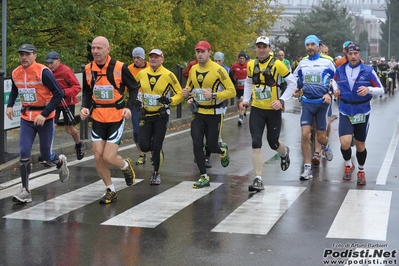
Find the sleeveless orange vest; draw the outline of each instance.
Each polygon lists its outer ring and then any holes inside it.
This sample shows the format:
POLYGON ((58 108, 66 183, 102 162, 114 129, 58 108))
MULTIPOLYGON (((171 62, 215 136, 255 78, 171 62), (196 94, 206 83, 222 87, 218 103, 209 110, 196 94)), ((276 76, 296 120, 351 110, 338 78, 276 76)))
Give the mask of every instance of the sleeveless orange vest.
MULTIPOLYGON (((86 65, 85 72, 87 83, 93 91, 92 99, 94 103, 93 111, 91 115, 92 119, 102 123, 117 122, 121 121, 123 119, 122 114, 122 109, 117 109, 115 104, 123 100, 123 93, 125 92, 118 90, 121 88, 117 88, 107 79, 107 70, 112 57, 109 56, 104 66, 100 69, 95 61, 86 65)), ((116 60, 114 69, 112 71, 115 86, 120 86, 122 83, 122 69, 123 63, 116 60)))
MULTIPOLYGON (((47 87, 43 85, 42 80, 42 75, 43 69, 48 69, 47 67, 34 61, 27 69, 22 66, 17 67, 12 73, 12 78, 19 91, 19 95, 22 106, 26 108, 24 112, 21 113, 21 118, 27 121, 33 122, 36 116, 40 115, 42 111, 41 107, 45 108, 45 107, 50 101, 52 97, 52 93, 47 87), (29 110, 29 107, 35 108, 35 110, 29 110)), ((56 112, 52 111, 46 120, 54 118, 56 112)))

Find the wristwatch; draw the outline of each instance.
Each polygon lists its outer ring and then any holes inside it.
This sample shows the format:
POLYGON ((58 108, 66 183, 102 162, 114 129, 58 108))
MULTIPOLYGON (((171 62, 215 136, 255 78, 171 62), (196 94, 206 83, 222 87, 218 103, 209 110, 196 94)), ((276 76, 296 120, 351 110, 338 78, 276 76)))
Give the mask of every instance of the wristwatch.
POLYGON ((215 93, 214 91, 212 94, 212 99, 216 99, 217 95, 216 91, 215 93))
POLYGON ((279 99, 280 102, 283 107, 285 102, 283 99, 279 99))

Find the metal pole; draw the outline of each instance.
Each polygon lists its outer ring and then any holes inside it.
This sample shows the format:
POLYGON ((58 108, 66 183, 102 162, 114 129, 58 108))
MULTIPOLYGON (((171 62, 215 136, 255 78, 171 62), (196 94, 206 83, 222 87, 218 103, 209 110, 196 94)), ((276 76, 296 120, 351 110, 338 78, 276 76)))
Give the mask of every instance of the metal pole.
MULTIPOLYGON (((177 64, 177 77, 181 85, 183 84, 183 67, 179 64, 177 64)), ((182 116, 182 103, 181 103, 177 106, 176 111, 176 118, 181 118, 182 116)))
POLYGON ((2 76, 6 77, 6 65, 7 51, 6 46, 7 48, 7 0, 2 0, 2 64, 3 72, 2 76))
POLYGON ((389 27, 388 31, 389 29, 388 36, 388 56, 387 60, 390 60, 390 52, 391 40, 390 42, 391 36, 391 14, 389 10, 389 17, 388 15, 389 23, 389 27))
MULTIPOLYGON (((80 120, 80 139, 85 140, 83 139, 88 139, 88 122, 89 118, 88 118, 84 120, 85 121, 80 120)), ((82 75, 85 75, 84 69, 85 71, 85 66, 83 63, 81 66, 82 75)), ((82 101, 83 99, 83 91, 82 93, 82 101)), ((80 114, 80 109, 79 112, 80 114)))
MULTIPOLYGON (((5 150, 6 144, 6 137, 5 132, 4 119, 3 120, 0 124, 0 163, 4 163, 5 161, 5 154, 6 148, 5 150)), ((4 95, 4 71, 2 70, 0 70, 0 85, 1 95, 4 95)), ((2 96, 0 102, 1 106, 0 111, 0 117, 3 118, 4 118, 5 114, 4 111, 4 96, 2 96)))

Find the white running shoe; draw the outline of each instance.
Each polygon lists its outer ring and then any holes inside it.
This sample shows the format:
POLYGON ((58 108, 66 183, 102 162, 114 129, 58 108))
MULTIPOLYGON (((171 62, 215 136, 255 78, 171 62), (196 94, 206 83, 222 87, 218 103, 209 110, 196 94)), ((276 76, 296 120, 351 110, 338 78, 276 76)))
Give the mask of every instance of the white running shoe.
POLYGON ((60 156, 59 154, 59 160, 62 161, 62 165, 58 168, 60 181, 63 182, 65 182, 69 177, 69 170, 67 166, 67 159, 65 155, 61 154, 60 156))
POLYGON ((300 176, 300 180, 310 180, 308 179, 313 178, 311 167, 304 167, 304 171, 300 176))
POLYGON ((28 192, 25 188, 21 187, 21 189, 19 193, 13 196, 12 201, 14 202, 27 203, 32 202, 32 199, 31 192, 28 192))

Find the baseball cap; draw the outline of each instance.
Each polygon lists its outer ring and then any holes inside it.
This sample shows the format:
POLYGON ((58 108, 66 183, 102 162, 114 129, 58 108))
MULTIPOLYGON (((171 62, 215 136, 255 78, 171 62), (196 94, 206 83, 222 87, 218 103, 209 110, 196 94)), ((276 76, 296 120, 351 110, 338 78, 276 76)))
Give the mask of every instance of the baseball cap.
POLYGON ((380 60, 382 61, 385 61, 385 58, 383 57, 382 56, 380 60))
POLYGON ((343 44, 343 48, 345 48, 352 42, 350 41, 345 41, 343 44))
POLYGON ((195 47, 195 50, 211 50, 211 45, 206 41, 199 41, 195 47))
POLYGON ((162 51, 158 49, 153 49, 149 54, 149 55, 154 54, 155 54, 159 56, 164 57, 162 51))
POLYGON ((23 44, 19 47, 18 52, 25 52, 32 53, 36 53, 36 51, 35 47, 31 44, 23 44))
POLYGON ((54 61, 55 60, 60 59, 60 55, 56 52, 52 51, 53 52, 50 52, 46 55, 45 62, 50 63, 54 61))
POLYGON ((214 60, 219 60, 224 61, 224 54, 221 52, 216 52, 214 55, 214 60))
POLYGON ((360 45, 354 42, 350 42, 346 47, 346 49, 345 47, 346 52, 355 51, 361 52, 359 51, 361 51, 360 46, 360 45))
POLYGON ((304 41, 305 46, 309 43, 315 43, 318 47, 319 45, 319 38, 315 35, 310 35, 306 37, 305 42, 304 41))
POLYGON ((262 44, 270 45, 270 41, 268 37, 264 36, 259 36, 255 42, 255 45, 259 43, 264 43, 262 44))
POLYGON ((133 49, 132 53, 132 57, 139 57, 143 59, 144 61, 145 57, 145 52, 143 48, 141 47, 137 47, 133 49))

